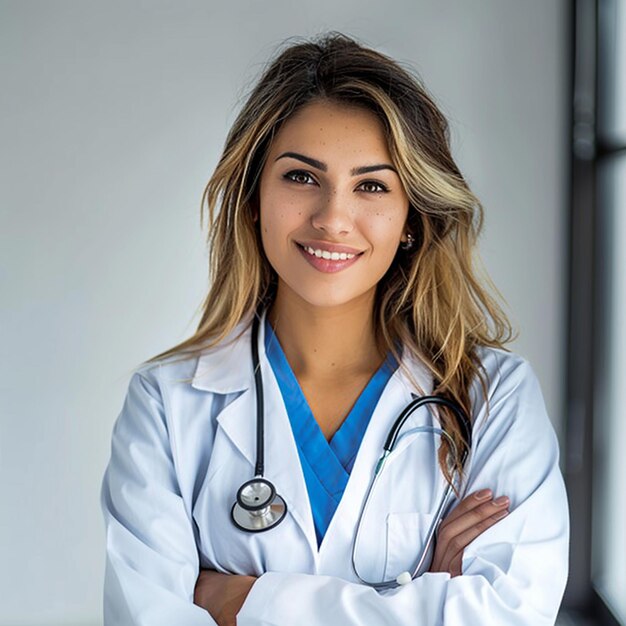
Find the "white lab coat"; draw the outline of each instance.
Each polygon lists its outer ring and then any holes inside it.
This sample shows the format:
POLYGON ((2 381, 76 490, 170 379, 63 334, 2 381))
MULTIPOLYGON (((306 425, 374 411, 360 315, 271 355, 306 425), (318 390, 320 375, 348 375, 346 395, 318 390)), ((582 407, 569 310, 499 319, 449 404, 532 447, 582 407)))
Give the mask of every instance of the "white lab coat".
MULTIPOLYGON (((554 624, 567 576, 569 523, 565 490, 558 464, 558 447, 535 375, 526 360, 496 349, 482 349, 480 354, 489 377, 489 417, 478 385, 472 390, 475 399, 473 445, 462 494, 485 488, 511 499, 511 513, 471 543, 464 552, 461 576, 453 578, 444 573, 426 573, 401 588, 380 592, 358 582, 351 567, 351 550, 359 509, 390 426, 415 391, 431 392, 433 381, 422 363, 406 361, 421 390, 416 390, 400 369, 393 375, 383 393, 368 426, 341 501, 318 550, 306 486, 286 410, 264 348, 263 323, 258 336, 266 407, 265 474, 288 503, 288 514, 281 524, 267 532, 251 534, 236 529, 229 516, 239 486, 254 475, 256 413, 249 330, 229 345, 222 345, 196 359, 147 365, 132 376, 123 409, 113 429, 111 458, 102 483, 101 501, 106 527, 105 626, 204 626, 215 623, 207 612, 193 604, 193 590, 200 568, 258 576, 236 620, 240 626, 416 625, 423 626, 541 626, 554 624)), ((444 487, 438 468, 436 435, 406 434, 389 459, 365 517, 357 557, 358 572, 367 580, 387 580, 412 567, 444 487)), ((433 420, 426 406, 415 412, 404 430, 433 420)))

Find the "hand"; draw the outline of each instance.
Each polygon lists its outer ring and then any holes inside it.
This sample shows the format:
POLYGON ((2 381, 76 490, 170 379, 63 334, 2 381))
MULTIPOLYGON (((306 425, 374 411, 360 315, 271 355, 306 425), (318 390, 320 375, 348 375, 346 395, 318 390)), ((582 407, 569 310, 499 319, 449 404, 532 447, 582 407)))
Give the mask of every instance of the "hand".
POLYGON ((236 626, 236 617, 242 606, 252 586, 257 579, 253 576, 246 576, 225 574, 212 570, 201 570, 194 591, 194 603, 208 611, 219 626, 236 626))
POLYGON ((445 518, 438 529, 436 546, 430 572, 447 572, 453 577, 463 574, 461 568, 464 549, 478 536, 508 514, 509 499, 503 496, 493 500, 491 490, 485 489, 469 495, 460 502, 445 518))

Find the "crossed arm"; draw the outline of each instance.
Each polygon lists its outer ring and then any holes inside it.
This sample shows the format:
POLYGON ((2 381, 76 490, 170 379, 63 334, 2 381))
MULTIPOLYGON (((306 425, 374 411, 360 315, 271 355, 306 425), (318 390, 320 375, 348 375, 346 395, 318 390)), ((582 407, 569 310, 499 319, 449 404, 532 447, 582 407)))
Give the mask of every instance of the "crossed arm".
MULTIPOLYGON (((444 572, 454 577, 462 574, 462 559, 464 549, 483 532, 508 515, 509 500, 505 495, 494 499, 490 490, 485 489, 469 495, 459 503, 442 522, 437 535, 437 541, 430 572, 444 572)), ((257 578, 253 576, 245 576, 225 574, 210 570, 201 570, 194 590, 194 603, 208 611, 219 626, 236 626, 236 618, 257 578)))

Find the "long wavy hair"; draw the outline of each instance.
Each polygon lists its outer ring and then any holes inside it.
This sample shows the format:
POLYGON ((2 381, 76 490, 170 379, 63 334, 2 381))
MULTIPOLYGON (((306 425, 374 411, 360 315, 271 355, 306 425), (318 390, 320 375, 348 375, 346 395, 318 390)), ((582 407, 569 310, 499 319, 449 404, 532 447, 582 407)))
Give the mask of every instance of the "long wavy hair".
MULTIPOLYGON (((434 377, 434 392, 455 401, 471 416, 470 385, 478 376, 486 399, 488 382, 476 350, 480 345, 501 348, 514 337, 511 326, 493 294, 500 296, 484 272, 476 273, 476 245, 483 221, 483 208, 468 186, 450 154, 448 123, 415 74, 385 55, 364 46, 348 36, 333 31, 311 40, 290 41, 270 62, 249 95, 227 136, 222 156, 202 195, 201 218, 208 216, 210 284, 196 332, 190 338, 149 360, 153 361, 174 355, 193 356, 223 341, 243 321, 250 320, 258 307, 272 302, 278 280, 264 253, 257 221, 259 177, 273 138, 285 120, 305 105, 320 100, 362 107, 376 114, 382 124, 392 159, 410 201, 407 228, 416 240, 410 252, 400 250, 377 287, 374 316, 377 342, 401 362, 395 347, 399 344, 425 364, 434 377)), ((459 455, 451 454, 450 444, 442 437, 438 460, 447 479, 451 481, 454 468, 460 470, 459 455)), ((441 408, 440 417, 458 452, 468 445, 452 414, 441 408)))

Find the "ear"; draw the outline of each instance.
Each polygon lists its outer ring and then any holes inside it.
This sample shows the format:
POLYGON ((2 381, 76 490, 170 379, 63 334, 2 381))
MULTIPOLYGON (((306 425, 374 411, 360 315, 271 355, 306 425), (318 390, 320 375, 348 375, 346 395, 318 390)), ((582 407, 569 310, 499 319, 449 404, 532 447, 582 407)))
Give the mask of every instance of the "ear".
POLYGON ((254 223, 257 223, 259 221, 260 213, 259 192, 257 188, 253 194, 249 202, 249 206, 250 214, 252 217, 254 223))
POLYGON ((415 240, 414 231, 416 227, 414 220, 416 216, 412 216, 414 209, 412 204, 409 204, 408 210, 408 214, 403 226, 402 233, 399 243, 412 245, 415 240))
POLYGON ((259 209, 258 202, 256 197, 255 197, 250 201, 249 206, 250 214, 254 223, 257 223, 259 220, 259 209))

